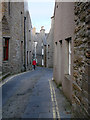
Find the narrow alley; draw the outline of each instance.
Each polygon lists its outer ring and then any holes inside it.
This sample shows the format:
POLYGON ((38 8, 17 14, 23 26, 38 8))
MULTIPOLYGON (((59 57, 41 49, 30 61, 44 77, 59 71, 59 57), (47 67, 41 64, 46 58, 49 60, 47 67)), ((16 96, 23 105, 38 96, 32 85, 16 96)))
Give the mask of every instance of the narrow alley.
POLYGON ((57 88, 55 83, 52 79, 53 74, 53 70, 50 68, 45 68, 37 67, 36 70, 27 72, 16 76, 15 77, 6 79, 7 82, 4 84, 3 82, 2 90, 3 94, 2 99, 3 103, 2 110, 2 118, 40 118, 70 118, 71 116, 71 111, 70 104, 64 96, 61 90, 57 88))
POLYGON ((0 120, 27 120, 27 118, 34 118, 38 119, 41 118, 60 120, 58 119, 64 120, 65 118, 72 119, 90 120, 90 33, 90 0, 84 0, 80 1, 78 0, 74 1, 70 0, 65 1, 57 0, 42 0, 44 1, 36 0, 13 0, 1 0, 0 3, 0 120))

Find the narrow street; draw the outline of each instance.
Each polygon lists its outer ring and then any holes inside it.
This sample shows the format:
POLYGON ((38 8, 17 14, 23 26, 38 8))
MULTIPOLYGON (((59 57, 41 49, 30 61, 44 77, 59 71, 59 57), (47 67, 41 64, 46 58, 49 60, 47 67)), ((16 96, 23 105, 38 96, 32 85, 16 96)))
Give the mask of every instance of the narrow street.
POLYGON ((55 83, 52 79, 53 74, 53 70, 50 68, 45 68, 37 67, 35 71, 32 71, 21 74, 14 77, 4 84, 3 83, 2 90, 2 102, 3 100, 2 117, 5 118, 71 118, 71 108, 69 103, 65 97, 64 96, 61 90, 57 88, 55 83))
POLYGON ((0 99, 0 120, 27 120, 27 118, 37 118, 35 119, 44 118, 50 118, 55 120, 73 119, 77 119, 90 120, 90 33, 90 1, 83 0, 81 1, 75 0, 77 1, 66 0, 68 1, 46 0, 41 1, 39 0, 26 0, 22 1, 14 0, 1 0, 0 3, 0 99))

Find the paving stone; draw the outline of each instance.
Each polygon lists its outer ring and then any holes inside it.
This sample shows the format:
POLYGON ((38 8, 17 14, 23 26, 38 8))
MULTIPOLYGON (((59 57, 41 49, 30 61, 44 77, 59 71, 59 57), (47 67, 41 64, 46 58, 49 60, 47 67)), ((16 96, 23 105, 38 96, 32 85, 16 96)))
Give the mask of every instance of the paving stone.
POLYGON ((39 118, 53 118, 53 114, 49 113, 40 113, 39 116, 39 118))
POLYGON ((31 113, 33 114, 26 114, 22 117, 25 118, 39 118, 39 114, 35 113, 31 113))
MULTIPOLYGON (((20 83, 19 87, 17 87, 17 91, 16 94, 25 92, 25 96, 28 92, 27 91, 27 86, 30 87, 29 90, 32 86, 32 91, 31 89, 30 94, 27 95, 28 98, 26 102, 25 100, 25 104, 24 106, 24 101, 22 105, 21 102, 22 100, 23 102, 25 98, 26 100, 26 95, 23 100, 21 99, 19 99, 21 96, 19 96, 18 95, 18 100, 15 95, 14 93, 12 100, 10 97, 11 101, 10 103, 12 107, 13 106, 14 106, 13 113, 17 113, 12 115, 8 112, 6 112, 6 114, 8 113, 8 116, 13 116, 15 117, 19 114, 19 119, 21 115, 22 118, 53 118, 53 114, 55 113, 56 115, 57 109, 55 108, 58 108, 58 112, 60 113, 60 116, 65 117, 65 118, 70 117, 71 113, 69 106, 69 102, 66 99, 62 92, 57 88, 56 84, 52 80, 50 81, 55 90, 55 94, 53 97, 53 102, 51 96, 51 92, 49 82, 50 79, 52 79, 52 70, 43 68, 44 69, 38 68, 37 69, 37 70, 27 74, 22 75, 22 77, 17 77, 20 83), (23 108, 23 114, 22 111, 22 109, 17 111, 16 105, 23 108), (27 80, 29 79, 32 79, 33 77, 33 79, 31 82, 27 80), (34 79, 37 79, 35 83, 33 83, 34 79), (42 70, 43 74, 44 73, 43 75, 40 74, 42 70), (32 85, 32 84, 34 84, 33 88, 32 85), (21 86, 22 84, 23 86, 23 87, 21 86), (39 75, 40 77, 37 76, 39 75), (19 105, 21 104, 21 106, 19 105), (20 114, 19 113, 22 112, 20 114), (14 101, 15 100, 17 101, 14 101)), ((9 108, 10 106, 8 108, 9 112, 11 109, 9 108)), ((6 85, 8 89, 8 84, 6 84, 6 85)), ((18 80, 15 80, 15 84, 17 81, 18 80)), ((9 84, 12 83, 10 80, 9 84)), ((7 109, 7 106, 6 107, 7 109)))

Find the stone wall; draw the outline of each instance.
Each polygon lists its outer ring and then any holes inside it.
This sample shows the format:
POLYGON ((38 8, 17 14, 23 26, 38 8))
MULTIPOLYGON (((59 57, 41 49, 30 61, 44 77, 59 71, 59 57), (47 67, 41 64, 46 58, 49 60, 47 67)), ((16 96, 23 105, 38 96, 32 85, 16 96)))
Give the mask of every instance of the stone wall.
POLYGON ((74 75, 73 82, 73 109, 74 115, 75 117, 86 118, 88 116, 90 116, 90 2, 86 3, 82 2, 78 2, 76 3, 75 4, 75 31, 74 48, 74 62, 73 71, 74 69, 73 77, 74 75))
POLYGON ((3 61, 3 73, 5 73, 9 72, 13 74, 30 69, 31 67, 30 63, 31 63, 30 59, 32 59, 31 56, 32 56, 30 51, 32 51, 31 48, 32 50, 31 45, 32 47, 31 38, 31 21, 28 10, 27 3, 24 4, 24 2, 3 2, 2 5, 2 40, 4 43, 4 39, 8 37, 9 37, 9 51, 8 60, 3 61))
MULTIPOLYGON (((45 30, 42 26, 40 32, 41 33, 37 33, 35 28, 33 28, 32 33, 32 37, 33 41, 32 39, 33 42, 37 42, 36 51, 36 58, 34 59, 37 59, 37 65, 42 66, 42 59, 43 59, 45 64, 43 65, 46 66, 45 63, 46 65, 46 56, 45 58, 46 54, 46 47, 45 47, 47 44, 47 39, 46 41, 47 33, 45 33, 45 30), (42 57, 42 47, 44 50, 44 54, 42 57)), ((34 48, 33 46, 33 48, 33 56, 35 51, 34 48)))
MULTIPOLYGON (((2 41, 4 44, 4 40, 3 36, 9 36, 10 38, 10 23, 9 25, 10 21, 10 15, 7 13, 9 13, 8 10, 8 2, 3 2, 2 5, 2 30, 1 28, 2 32, 2 41)), ((3 55, 2 57, 2 72, 4 73, 8 73, 6 72, 10 71, 9 59, 8 61, 3 61, 3 55)), ((9 42, 10 44, 10 41, 9 42)), ((3 44, 2 43, 2 45, 3 45, 3 44)), ((3 46, 2 47, 3 49, 3 46)))
POLYGON ((2 21, 1 23, 2 19, 2 3, 0 1, 0 73, 2 70, 2 21))
POLYGON ((25 18, 26 16, 25 24, 26 28, 25 26, 25 37, 26 45, 25 48, 26 48, 25 52, 26 50, 25 55, 26 53, 25 57, 26 56, 25 60, 26 58, 25 62, 26 60, 25 67, 26 65, 26 70, 28 70, 32 69, 32 42, 31 33, 32 25, 30 15, 28 10, 25 10, 24 13, 25 18))
POLYGON ((24 28, 23 24, 24 14, 24 3, 22 2, 18 3, 20 2, 14 2, 8 3, 10 2, 4 2, 3 5, 4 13, 3 11, 2 27, 2 34, 3 40, 4 42, 4 37, 8 37, 7 36, 10 38, 9 41, 9 54, 8 59, 7 61, 3 61, 3 73, 9 72, 14 73, 22 72, 21 71, 21 70, 23 63, 21 61, 21 39, 23 42, 24 38, 23 29, 24 28))
POLYGON ((51 17, 51 28, 47 38, 47 67, 53 68, 53 56, 54 52, 53 54, 54 49, 53 45, 54 39, 54 17, 55 16, 51 17))

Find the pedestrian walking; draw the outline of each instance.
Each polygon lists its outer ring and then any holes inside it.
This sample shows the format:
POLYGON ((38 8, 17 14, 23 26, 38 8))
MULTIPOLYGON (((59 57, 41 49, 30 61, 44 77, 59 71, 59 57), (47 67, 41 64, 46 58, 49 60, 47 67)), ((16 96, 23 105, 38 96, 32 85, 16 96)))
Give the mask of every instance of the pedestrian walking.
POLYGON ((32 63, 34 70, 35 70, 36 63, 35 58, 32 63))

